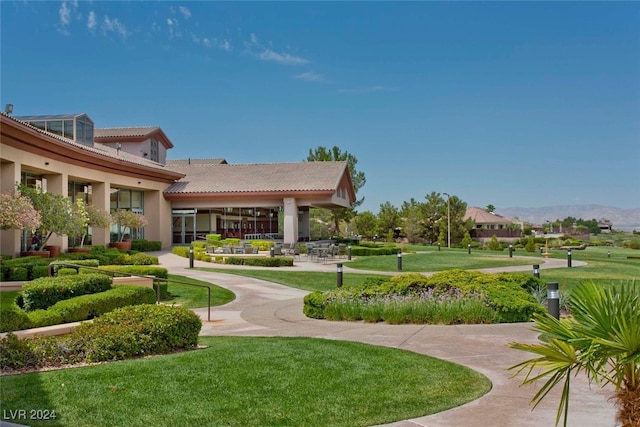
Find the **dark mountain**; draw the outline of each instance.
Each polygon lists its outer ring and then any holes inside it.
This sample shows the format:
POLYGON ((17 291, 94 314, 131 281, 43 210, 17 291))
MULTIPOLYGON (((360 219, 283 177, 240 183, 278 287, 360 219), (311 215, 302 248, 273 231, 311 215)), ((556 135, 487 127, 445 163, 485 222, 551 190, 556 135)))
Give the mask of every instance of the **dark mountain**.
POLYGON ((522 208, 518 207, 500 208, 496 208, 496 213, 508 217, 517 217, 521 220, 535 224, 544 224, 548 220, 552 221, 561 220, 567 217, 581 218, 586 220, 597 219, 595 220, 608 219, 613 223, 613 229, 627 231, 640 230, 640 208, 624 209, 612 207, 596 205, 569 205, 565 206, 553 206, 534 208, 522 208))

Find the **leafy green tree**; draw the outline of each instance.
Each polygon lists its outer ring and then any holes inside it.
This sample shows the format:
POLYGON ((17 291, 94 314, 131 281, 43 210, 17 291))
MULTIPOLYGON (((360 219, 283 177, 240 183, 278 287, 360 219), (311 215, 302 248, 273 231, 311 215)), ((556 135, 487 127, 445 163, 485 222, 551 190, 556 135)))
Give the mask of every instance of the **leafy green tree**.
POLYGON ((380 209, 378 215, 378 232, 382 234, 387 235, 391 231, 393 237, 394 230, 400 226, 400 217, 398 209, 389 202, 388 201, 380 205, 380 209))
POLYGON ((39 188, 31 188, 23 185, 19 187, 20 193, 30 199, 35 209, 40 213, 41 219, 41 223, 39 230, 43 237, 37 250, 41 250, 45 247, 48 241, 53 234, 66 235, 73 226, 74 220, 73 206, 71 201, 68 197, 48 192, 44 192, 39 188))
POLYGON ((464 249, 465 248, 470 244, 472 243, 472 240, 469 232, 467 230, 464 235, 461 241, 461 245, 464 249))
POLYGON ((564 426, 567 425, 571 378, 580 372, 585 372, 589 379, 603 386, 610 384, 615 388, 618 425, 622 427, 638 427, 640 423, 640 284, 630 282, 620 285, 603 286, 592 282, 586 282, 575 288, 571 294, 570 305, 572 316, 558 320, 548 314, 534 314, 534 330, 541 333, 538 344, 512 343, 510 347, 532 353, 537 356, 509 368, 516 370, 516 375, 525 371, 524 384, 533 384, 548 378, 531 399, 535 408, 556 385, 563 384, 556 419, 556 425, 564 416, 564 426))
POLYGON ((528 252, 535 252, 536 250, 535 240, 533 236, 529 236, 527 239, 527 243, 525 245, 525 250, 528 252))
MULTIPOLYGON (((409 202, 404 202, 399 213, 404 236, 412 243, 424 241, 425 229, 425 222, 423 218, 421 204, 416 201, 412 198, 409 202)), ((429 240, 433 241, 434 239, 429 240)))
POLYGON ((447 228, 447 203, 440 193, 432 192, 424 196, 426 201, 421 206, 423 221, 423 236, 427 241, 432 242, 437 240, 440 241, 439 237, 443 229, 444 231, 445 239, 440 244, 446 244, 447 228))
POLYGON ((377 227, 377 219, 375 215, 370 211, 365 211, 357 214, 354 220, 356 230, 357 234, 369 239, 374 235, 378 234, 377 227))
MULTIPOLYGON (((323 146, 318 146, 315 150, 310 148, 306 161, 343 161, 347 162, 352 182, 356 196, 358 191, 363 187, 366 182, 366 178, 364 173, 356 169, 356 165, 358 161, 356 157, 346 151, 342 152, 337 146, 333 146, 330 150, 323 146)), ((356 213, 355 209, 364 202, 364 197, 352 203, 351 208, 335 208, 331 210, 333 219, 333 230, 335 234, 340 234, 340 221, 348 222, 356 213)))
POLYGON ((494 205, 490 204, 489 203, 486 207, 486 211, 490 213, 492 213, 496 210, 495 209, 494 205))

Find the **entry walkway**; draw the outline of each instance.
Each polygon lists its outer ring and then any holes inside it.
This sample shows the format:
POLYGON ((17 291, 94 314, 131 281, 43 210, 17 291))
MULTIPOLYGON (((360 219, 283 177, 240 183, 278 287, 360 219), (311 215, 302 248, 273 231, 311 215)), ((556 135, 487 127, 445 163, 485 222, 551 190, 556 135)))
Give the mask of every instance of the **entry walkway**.
MULTIPOLYGON (((493 389, 481 398, 460 407, 432 415, 393 423, 388 426, 407 427, 425 426, 432 427, 502 426, 507 427, 546 427, 555 425, 558 390, 532 412, 529 402, 534 393, 534 387, 520 387, 521 378, 511 379, 512 372, 505 369, 532 356, 530 354, 508 348, 510 341, 537 343, 536 334, 531 330, 532 323, 484 325, 389 325, 381 323, 371 324, 360 322, 334 322, 307 318, 302 314, 303 298, 307 292, 256 279, 222 273, 206 272, 188 269, 188 260, 169 253, 159 253, 160 263, 172 273, 207 281, 228 288, 236 294, 236 299, 228 305, 212 308, 212 322, 206 322, 206 308, 195 310, 203 319, 202 336, 299 336, 354 341, 407 350, 451 361, 471 368, 487 376, 492 381, 493 389)), ((611 391, 589 385, 584 377, 572 378, 569 426, 592 426, 615 427, 615 407, 610 399, 611 391)), ((336 265, 300 262, 285 269, 336 272, 336 265)), ((533 262, 543 262, 541 269, 566 267, 566 261, 560 260, 533 258, 533 262)), ((531 264, 520 267, 492 268, 484 271, 531 271, 531 264)), ((195 261, 195 266, 223 268, 239 268, 232 266, 225 266, 195 261)), ((368 273, 372 272, 350 269, 345 265, 343 274, 368 273)), ((575 267, 585 264, 573 261, 575 267)))

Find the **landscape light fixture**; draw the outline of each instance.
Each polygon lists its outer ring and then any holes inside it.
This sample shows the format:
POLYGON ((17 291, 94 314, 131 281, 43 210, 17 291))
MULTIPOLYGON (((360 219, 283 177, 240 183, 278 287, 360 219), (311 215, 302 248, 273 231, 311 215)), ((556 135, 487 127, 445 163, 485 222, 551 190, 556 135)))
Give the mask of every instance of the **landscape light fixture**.
POLYGON ((450 248, 451 239, 450 226, 450 195, 447 193, 442 193, 447 196, 447 247, 450 248))

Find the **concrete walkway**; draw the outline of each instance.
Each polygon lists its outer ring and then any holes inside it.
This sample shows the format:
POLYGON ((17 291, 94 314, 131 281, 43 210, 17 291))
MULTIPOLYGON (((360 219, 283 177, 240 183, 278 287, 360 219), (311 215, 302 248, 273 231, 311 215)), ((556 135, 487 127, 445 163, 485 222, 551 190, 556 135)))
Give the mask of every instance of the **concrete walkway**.
MULTIPOLYGON (((260 280, 230 274, 205 272, 188 269, 188 260, 169 253, 158 253, 160 263, 172 273, 194 278, 217 284, 234 292, 237 299, 224 306, 212 308, 211 322, 207 322, 207 308, 195 310, 203 319, 202 336, 301 336, 354 341, 407 350, 428 355, 467 366, 487 376, 493 382, 492 390, 483 397, 460 407, 432 415, 393 423, 388 426, 413 427, 417 426, 440 427, 465 426, 546 427, 555 425, 559 390, 546 398, 533 412, 528 402, 537 389, 519 386, 522 377, 511 379, 512 372, 505 369, 532 356, 530 354, 508 348, 508 342, 537 342, 536 335, 531 329, 532 323, 484 325, 401 325, 371 324, 360 322, 334 322, 307 318, 302 314, 303 298, 307 292, 260 280)), ((615 426, 615 408, 611 399, 611 390, 604 390, 595 385, 590 387, 585 378, 580 376, 572 380, 568 426, 615 426)), ((482 271, 531 271, 533 263, 543 263, 540 270, 566 267, 566 260, 532 258, 531 265, 488 269, 482 271)), ((336 265, 296 261, 295 266, 280 269, 336 272, 336 265)), ((195 261, 195 266, 222 268, 247 268, 212 264, 195 261)), ((372 273, 349 268, 345 265, 343 274, 372 273)), ((577 267, 586 264, 574 261, 572 266, 577 267)))

